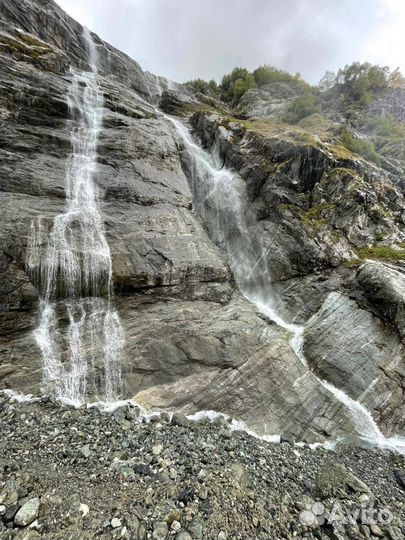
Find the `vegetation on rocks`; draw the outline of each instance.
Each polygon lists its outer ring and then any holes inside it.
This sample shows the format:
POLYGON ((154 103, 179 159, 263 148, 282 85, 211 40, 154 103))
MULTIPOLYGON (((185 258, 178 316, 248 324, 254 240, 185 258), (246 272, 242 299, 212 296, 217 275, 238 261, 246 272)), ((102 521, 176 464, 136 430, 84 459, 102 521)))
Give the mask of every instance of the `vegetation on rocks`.
POLYGON ((251 98, 246 92, 250 89, 260 90, 264 99, 272 85, 279 84, 295 89, 293 96, 286 101, 283 111, 274 118, 265 117, 249 119, 250 126, 243 127, 269 132, 282 123, 293 125, 298 124, 310 134, 316 135, 333 146, 337 154, 343 154, 347 151, 346 160, 354 153, 380 166, 383 158, 405 160, 405 146, 403 142, 405 135, 405 123, 388 112, 380 115, 372 114, 367 109, 374 100, 383 98, 391 92, 405 89, 405 79, 398 70, 390 71, 387 67, 355 62, 335 73, 327 72, 317 87, 310 87, 298 73, 294 75, 269 65, 261 65, 252 72, 242 67, 237 67, 223 77, 219 85, 213 80, 207 82, 201 79, 190 81, 186 85, 205 95, 218 98, 237 113, 240 102, 244 104, 237 116, 243 118, 245 106, 251 98), (334 109, 347 120, 333 121, 333 117, 329 112, 334 109))
POLYGON ((310 91, 308 90, 298 97, 288 106, 287 111, 283 118, 286 122, 294 124, 307 117, 315 113, 319 113, 321 109, 320 105, 316 101, 315 95, 310 91))
POLYGON ((241 67, 236 67, 228 74, 224 75, 219 86, 214 80, 207 82, 200 78, 186 82, 186 85, 201 93, 208 95, 212 93, 221 97, 223 101, 236 104, 248 89, 263 86, 276 82, 293 83, 298 83, 304 87, 308 86, 303 80, 299 74, 292 75, 286 71, 278 69, 273 66, 263 65, 257 68, 252 72, 245 68, 241 67))
POLYGON ((374 144, 370 140, 357 137, 346 127, 342 127, 340 131, 340 142, 349 150, 354 153, 358 154, 368 160, 380 165, 380 158, 375 148, 374 144))
POLYGON ((354 103, 360 106, 366 106, 374 97, 382 94, 389 89, 396 88, 405 88, 405 79, 399 70, 391 71, 387 66, 383 67, 367 63, 354 62, 350 65, 347 65, 335 74, 328 71, 320 82, 320 86, 324 91, 328 91, 334 88, 338 88, 340 92, 340 98, 341 102, 344 107, 354 103))
POLYGON ((362 260, 370 258, 371 259, 381 259, 381 260, 397 262, 401 261, 405 261, 405 246, 398 246, 396 247, 384 245, 375 245, 375 246, 359 248, 357 251, 358 255, 362 260))

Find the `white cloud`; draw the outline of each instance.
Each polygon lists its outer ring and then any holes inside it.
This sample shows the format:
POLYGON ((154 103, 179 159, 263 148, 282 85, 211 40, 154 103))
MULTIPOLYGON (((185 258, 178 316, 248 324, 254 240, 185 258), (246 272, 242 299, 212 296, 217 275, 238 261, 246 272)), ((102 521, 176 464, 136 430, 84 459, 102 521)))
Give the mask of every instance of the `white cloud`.
POLYGON ((236 65, 243 65, 251 69, 263 63, 269 63, 293 72, 298 71, 310 82, 316 82, 327 69, 337 69, 355 60, 366 61, 405 69, 404 16, 404 0, 277 0, 85 0, 59 0, 59 4, 71 15, 106 40, 126 52, 141 64, 143 68, 179 81, 198 77, 219 79, 236 65))

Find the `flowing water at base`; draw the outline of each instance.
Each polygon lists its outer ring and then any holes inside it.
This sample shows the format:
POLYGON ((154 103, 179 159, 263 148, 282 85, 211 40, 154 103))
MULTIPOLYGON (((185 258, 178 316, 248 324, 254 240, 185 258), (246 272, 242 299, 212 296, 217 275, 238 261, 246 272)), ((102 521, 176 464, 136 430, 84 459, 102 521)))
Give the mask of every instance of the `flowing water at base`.
MULTIPOLYGON (((237 174, 223 167, 215 147, 210 154, 195 142, 186 126, 177 119, 165 116, 174 126, 184 145, 189 177, 197 211, 207 227, 211 238, 225 254, 239 288, 246 298, 257 306, 260 311, 291 334, 291 346, 304 366, 309 369, 303 351, 303 339, 304 327, 286 322, 277 312, 277 302, 272 293, 271 286, 270 256, 255 239, 254 229, 254 220, 250 213, 246 203, 245 183, 237 174)), ((366 445, 382 447, 405 452, 405 439, 400 437, 385 438, 367 408, 351 398, 344 392, 318 377, 311 371, 312 374, 326 390, 332 394, 347 410, 357 431, 354 437, 366 445)))
POLYGON ((97 187, 94 180, 97 157, 97 143, 102 122, 103 96, 97 81, 96 53, 88 31, 84 36, 88 44, 91 68, 89 72, 73 71, 68 97, 70 116, 70 135, 72 152, 68 160, 65 179, 66 187, 66 203, 64 211, 55 217, 51 226, 43 216, 32 221, 27 256, 28 271, 40 294, 40 308, 39 325, 34 334, 43 357, 45 383, 56 396, 76 402, 83 402, 88 395, 104 396, 107 400, 116 400, 121 390, 120 358, 124 344, 124 335, 117 312, 112 305, 113 289, 111 257, 99 208, 97 187))

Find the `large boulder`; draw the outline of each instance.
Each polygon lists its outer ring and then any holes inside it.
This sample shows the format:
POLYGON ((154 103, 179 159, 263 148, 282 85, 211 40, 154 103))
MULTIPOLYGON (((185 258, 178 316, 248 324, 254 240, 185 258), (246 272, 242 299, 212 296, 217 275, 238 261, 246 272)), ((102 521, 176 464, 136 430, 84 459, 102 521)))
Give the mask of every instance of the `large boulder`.
POLYGON ((359 269, 357 275, 358 282, 365 292, 367 299, 370 303, 384 319, 393 324, 397 329, 403 341, 405 342, 405 270, 402 268, 377 261, 368 260, 359 269))

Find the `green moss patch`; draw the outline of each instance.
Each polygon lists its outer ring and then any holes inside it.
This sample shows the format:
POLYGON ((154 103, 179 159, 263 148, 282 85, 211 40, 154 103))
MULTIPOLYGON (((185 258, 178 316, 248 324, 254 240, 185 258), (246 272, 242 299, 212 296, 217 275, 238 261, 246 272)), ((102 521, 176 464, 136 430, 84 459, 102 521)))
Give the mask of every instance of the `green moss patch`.
POLYGON ((379 245, 380 246, 376 246, 360 248, 357 251, 359 258, 363 260, 368 258, 373 259, 380 259, 388 261, 401 261, 405 259, 405 247, 402 245, 399 249, 391 246, 379 245))

